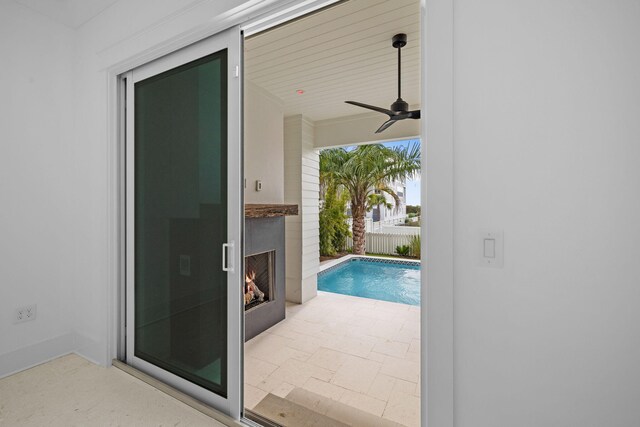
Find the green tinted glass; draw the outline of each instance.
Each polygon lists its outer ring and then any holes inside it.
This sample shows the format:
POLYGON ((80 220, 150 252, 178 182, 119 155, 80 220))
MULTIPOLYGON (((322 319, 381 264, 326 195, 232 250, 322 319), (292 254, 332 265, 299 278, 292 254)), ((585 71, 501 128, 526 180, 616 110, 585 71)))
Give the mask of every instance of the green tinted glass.
POLYGON ((221 270, 222 244, 227 241, 227 93, 226 68, 227 54, 225 50, 138 82, 135 88, 135 356, 226 397, 227 391, 227 274, 221 270))

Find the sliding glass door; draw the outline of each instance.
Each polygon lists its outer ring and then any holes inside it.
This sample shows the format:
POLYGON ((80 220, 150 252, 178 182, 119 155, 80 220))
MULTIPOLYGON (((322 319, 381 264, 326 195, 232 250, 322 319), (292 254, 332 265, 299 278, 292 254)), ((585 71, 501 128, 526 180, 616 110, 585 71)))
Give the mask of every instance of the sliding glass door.
POLYGON ((241 303, 241 202, 242 198, 240 124, 240 31, 232 29, 131 71, 126 76, 127 133, 126 137, 127 187, 127 363, 132 365, 236 418, 240 417, 241 303))

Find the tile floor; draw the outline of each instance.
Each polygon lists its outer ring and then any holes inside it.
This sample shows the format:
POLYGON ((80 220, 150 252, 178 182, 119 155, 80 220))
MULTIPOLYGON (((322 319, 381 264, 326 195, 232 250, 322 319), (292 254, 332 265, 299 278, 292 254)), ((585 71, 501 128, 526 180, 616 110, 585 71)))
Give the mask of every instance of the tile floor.
POLYGON ((245 344, 245 406, 251 410, 269 393, 284 398, 297 387, 409 427, 419 426, 420 400, 420 308, 408 305, 322 292, 318 292, 317 297, 302 305, 287 304, 287 318, 245 344))
POLYGON ((0 427, 33 426, 63 427, 76 426, 88 427, 99 426, 224 426, 215 420, 124 372, 114 367, 106 368, 98 366, 76 355, 71 354, 15 374, 0 380, 0 427))
MULTIPOLYGON (((318 296, 304 305, 288 305, 287 319, 247 343, 245 349, 245 404, 250 409, 269 393, 285 398, 295 390, 310 392, 342 403, 382 418, 408 426, 419 426, 419 321, 419 307, 320 292, 318 296)), ((76 355, 69 355, 0 380, 0 426, 15 426, 172 425, 201 426, 222 425, 203 414, 117 369, 99 367, 76 355)))

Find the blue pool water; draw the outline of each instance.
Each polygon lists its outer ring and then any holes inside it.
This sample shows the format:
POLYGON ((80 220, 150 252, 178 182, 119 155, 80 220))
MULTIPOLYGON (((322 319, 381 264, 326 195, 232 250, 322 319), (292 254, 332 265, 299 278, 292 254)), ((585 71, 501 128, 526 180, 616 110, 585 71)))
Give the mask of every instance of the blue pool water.
POLYGON ((374 260, 362 258, 354 258, 320 273, 318 279, 318 290, 373 299, 416 305, 420 305, 420 264, 400 264, 382 260, 374 260))

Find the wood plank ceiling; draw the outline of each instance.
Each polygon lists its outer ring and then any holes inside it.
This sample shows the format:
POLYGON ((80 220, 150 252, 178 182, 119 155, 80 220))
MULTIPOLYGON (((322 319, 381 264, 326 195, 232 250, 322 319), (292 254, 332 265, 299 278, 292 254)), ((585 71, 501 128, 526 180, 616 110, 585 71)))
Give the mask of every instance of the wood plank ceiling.
POLYGON ((245 42, 245 78, 283 100, 285 116, 302 114, 313 120, 320 120, 366 113, 365 109, 345 104, 347 99, 388 108, 397 98, 397 51, 391 45, 391 37, 398 33, 407 33, 409 43, 402 50, 402 98, 413 106, 418 106, 420 89, 419 0, 350 0, 333 7, 251 37, 245 42), (304 94, 298 94, 297 90, 303 90, 304 94))

